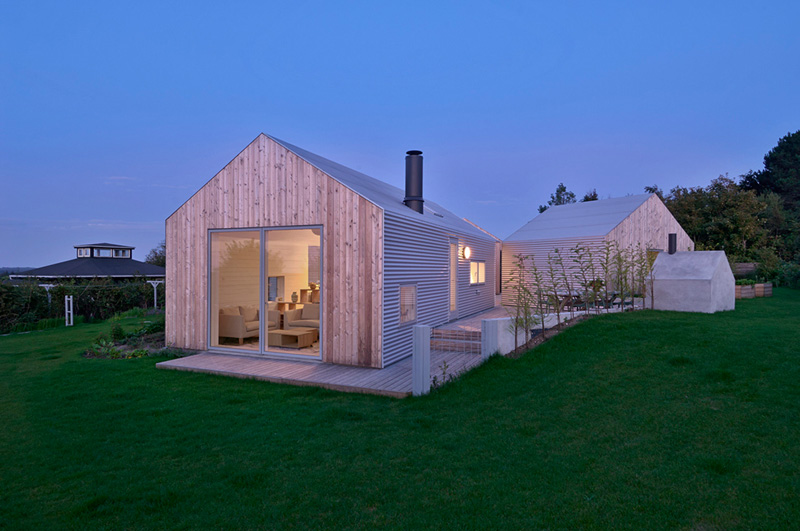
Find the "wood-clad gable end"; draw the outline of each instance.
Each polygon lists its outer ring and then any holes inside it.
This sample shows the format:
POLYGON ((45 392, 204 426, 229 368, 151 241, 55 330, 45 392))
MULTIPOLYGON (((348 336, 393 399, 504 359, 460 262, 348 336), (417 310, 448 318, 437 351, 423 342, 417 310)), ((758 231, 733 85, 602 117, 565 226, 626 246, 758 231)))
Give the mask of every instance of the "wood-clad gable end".
POLYGON ((208 229, 259 228, 323 225, 322 316, 322 361, 350 365, 380 367, 382 342, 381 326, 383 271, 383 210, 264 135, 260 135, 170 217, 166 221, 167 252, 166 344, 179 347, 203 350, 207 348, 208 304, 208 229))
POLYGON ((622 248, 634 247, 638 244, 645 248, 668 250, 668 234, 677 233, 677 251, 694 251, 694 243, 665 205, 655 194, 647 200, 606 235, 606 241, 615 242, 622 248))

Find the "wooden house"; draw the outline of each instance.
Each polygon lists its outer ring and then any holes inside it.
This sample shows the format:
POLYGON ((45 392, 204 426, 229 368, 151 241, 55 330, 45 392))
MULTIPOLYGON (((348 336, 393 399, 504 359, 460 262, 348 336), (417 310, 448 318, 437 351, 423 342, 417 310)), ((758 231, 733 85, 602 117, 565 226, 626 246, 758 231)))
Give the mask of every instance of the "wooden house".
MULTIPOLYGON (((576 276, 573 248, 578 245, 591 250, 595 263, 607 245, 614 245, 621 249, 638 248, 653 251, 667 250, 669 234, 677 234, 677 249, 681 251, 694 251, 694 243, 656 194, 642 194, 624 197, 554 206, 541 213, 503 241, 502 266, 504 282, 510 279, 514 257, 520 255, 532 257, 536 267, 541 270, 546 267, 548 256, 558 249, 568 270, 576 276)), ((504 289, 503 304, 510 304, 512 293, 504 289)))
POLYGON ((493 307, 496 293, 495 239, 422 195, 422 152, 409 151, 406 157, 406 191, 262 133, 166 220, 167 279, 166 306, 166 343, 183 348, 287 357, 350 365, 382 368, 411 354, 413 324, 437 325, 493 307))

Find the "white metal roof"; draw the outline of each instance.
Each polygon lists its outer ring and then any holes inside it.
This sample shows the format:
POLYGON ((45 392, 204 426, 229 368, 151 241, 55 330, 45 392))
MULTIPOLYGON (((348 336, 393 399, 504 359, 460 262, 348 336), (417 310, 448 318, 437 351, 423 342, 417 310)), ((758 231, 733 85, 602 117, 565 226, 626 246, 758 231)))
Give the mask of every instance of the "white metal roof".
POLYGON ((426 197, 424 199, 424 214, 420 214, 408 207, 403 202, 406 193, 401 189, 288 143, 272 136, 264 134, 269 138, 282 146, 352 190, 387 211, 425 223, 487 239, 489 238, 486 233, 426 197))
POLYGON ((653 194, 641 194, 623 197, 555 206, 549 208, 509 236, 505 241, 527 241, 545 239, 555 239, 575 237, 602 236, 607 234, 645 202, 653 194))
POLYGON ((720 266, 729 267, 725 251, 691 251, 689 252, 677 252, 671 255, 664 252, 660 252, 653 266, 653 277, 658 280, 709 280, 713 278, 715 273, 720 266))

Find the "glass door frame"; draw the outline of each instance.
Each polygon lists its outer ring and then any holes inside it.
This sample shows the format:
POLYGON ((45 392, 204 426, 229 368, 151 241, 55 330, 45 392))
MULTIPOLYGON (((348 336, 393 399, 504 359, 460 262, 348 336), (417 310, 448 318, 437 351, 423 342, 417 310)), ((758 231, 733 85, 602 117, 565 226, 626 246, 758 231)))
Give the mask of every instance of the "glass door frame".
POLYGON ((458 238, 450 237, 448 251, 449 259, 448 278, 449 294, 448 309, 449 321, 453 321, 458 319, 459 312, 458 305, 458 274, 460 245, 458 238))
POLYGON ((323 310, 325 302, 325 296, 322 287, 325 283, 324 272, 324 225, 295 225, 291 226, 208 229, 207 242, 207 264, 206 273, 207 277, 206 322, 207 327, 206 348, 210 351, 250 356, 287 358, 295 360, 316 361, 322 361, 323 353, 324 315, 323 310), (320 301, 319 352, 317 356, 312 356, 305 354, 269 351, 265 334, 260 332, 266 330, 267 314, 265 308, 267 301, 266 292, 268 288, 267 267, 265 256, 266 233, 270 231, 287 230, 303 230, 301 229, 319 230, 320 260, 320 275, 322 284, 319 291, 320 301), (211 337, 213 313, 212 288, 212 234, 217 233, 242 232, 259 232, 259 351, 252 351, 236 348, 217 346, 212 346, 211 337))

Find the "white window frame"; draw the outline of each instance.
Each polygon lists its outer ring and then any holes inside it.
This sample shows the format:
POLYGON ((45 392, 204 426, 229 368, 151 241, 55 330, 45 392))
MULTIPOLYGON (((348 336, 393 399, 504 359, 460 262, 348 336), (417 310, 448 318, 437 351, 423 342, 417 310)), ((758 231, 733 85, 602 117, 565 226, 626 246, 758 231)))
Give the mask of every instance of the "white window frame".
POLYGON ((399 324, 402 326, 407 326, 417 322, 418 314, 418 290, 416 282, 411 284, 402 284, 398 286, 398 300, 399 310, 398 314, 399 324), (407 289, 413 288, 413 317, 404 320, 403 305, 403 292, 404 288, 407 289))
POLYGON ((470 260, 470 286, 481 285, 485 285, 485 260, 470 260), (477 266, 477 281, 473 283, 473 266, 477 266))

